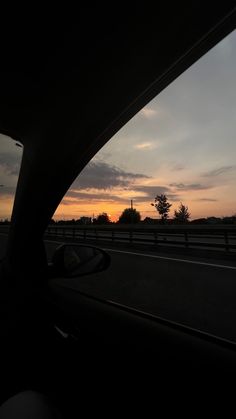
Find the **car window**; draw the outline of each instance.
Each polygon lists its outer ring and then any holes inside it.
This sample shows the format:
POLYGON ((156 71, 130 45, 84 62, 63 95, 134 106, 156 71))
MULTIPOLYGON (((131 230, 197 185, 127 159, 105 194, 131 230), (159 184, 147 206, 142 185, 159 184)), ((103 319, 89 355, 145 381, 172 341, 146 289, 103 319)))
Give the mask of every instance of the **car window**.
POLYGON ((236 188, 235 184, 236 166, 235 162, 236 150, 235 134, 236 96, 235 70, 236 66, 236 31, 234 31, 206 54, 173 82, 128 122, 96 155, 77 178, 64 198, 54 215, 53 223, 87 229, 87 233, 78 233, 77 240, 87 240, 109 250, 112 257, 112 266, 105 272, 79 279, 75 286, 94 295, 227 339, 236 341, 236 324, 232 319, 236 318, 235 296, 236 292, 236 266, 234 257, 236 244, 236 188), (182 240, 184 244, 178 247, 176 243, 182 240), (196 229, 190 234, 186 229, 196 229))
MULTIPOLYGON (((20 142, 16 141, 11 138, 4 135, 0 134, 0 234, 4 235, 7 230, 8 230, 11 218, 12 210, 16 188, 20 169, 23 147, 20 142)), ((4 246, 1 246, 1 253, 0 257, 3 256, 2 252, 6 252, 4 246)))

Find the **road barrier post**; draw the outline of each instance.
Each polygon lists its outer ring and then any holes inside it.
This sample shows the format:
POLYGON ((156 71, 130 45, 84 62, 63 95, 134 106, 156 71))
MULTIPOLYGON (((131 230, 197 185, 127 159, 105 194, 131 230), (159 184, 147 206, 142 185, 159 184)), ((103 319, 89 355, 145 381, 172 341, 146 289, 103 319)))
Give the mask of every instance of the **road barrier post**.
POLYGON ((226 251, 230 251, 229 240, 228 236, 228 232, 226 231, 224 231, 225 245, 225 247, 226 251))
POLYGON ((184 232, 185 240, 185 247, 188 248, 189 247, 188 238, 189 240, 188 236, 188 232, 186 231, 184 232))
POLYGON ((129 235, 129 240, 131 244, 133 241, 133 232, 134 231, 130 230, 129 235))

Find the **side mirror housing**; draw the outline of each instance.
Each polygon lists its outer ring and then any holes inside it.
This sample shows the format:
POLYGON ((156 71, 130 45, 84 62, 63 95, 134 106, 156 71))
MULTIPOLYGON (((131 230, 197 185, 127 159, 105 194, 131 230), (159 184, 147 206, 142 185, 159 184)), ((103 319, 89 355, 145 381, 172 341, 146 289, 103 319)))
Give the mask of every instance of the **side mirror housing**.
POLYGON ((108 268, 110 264, 110 256, 103 250, 99 248, 92 246, 86 246, 78 244, 62 244, 56 249, 54 254, 52 258, 51 271, 53 272, 53 276, 58 276, 69 277, 69 278, 86 275, 102 271, 108 268))

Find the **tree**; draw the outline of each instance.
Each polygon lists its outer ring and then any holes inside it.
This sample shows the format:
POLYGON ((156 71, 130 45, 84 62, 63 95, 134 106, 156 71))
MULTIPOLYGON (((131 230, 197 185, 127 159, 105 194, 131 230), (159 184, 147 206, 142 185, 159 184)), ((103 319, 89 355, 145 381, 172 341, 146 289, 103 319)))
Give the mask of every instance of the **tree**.
POLYGON ((110 220, 108 214, 104 212, 104 213, 99 214, 95 221, 95 224, 109 224, 110 222, 110 220))
POLYGON ((180 202, 179 209, 174 211, 174 212, 175 217, 174 220, 180 223, 187 223, 189 221, 190 215, 189 211, 187 206, 181 203, 180 202))
POLYGON ((167 219, 169 214, 168 214, 172 205, 168 202, 168 198, 163 194, 159 195, 157 195, 154 200, 154 201, 155 202, 150 204, 155 207, 159 214, 160 214, 162 222, 165 222, 167 219))
POLYGON ((141 216, 139 212, 136 209, 132 208, 126 208, 122 213, 119 218, 118 223, 127 224, 134 224, 140 222, 141 218, 141 216))
POLYGON ((93 222, 91 222, 91 217, 83 216, 78 220, 77 219, 77 223, 83 225, 89 225, 93 222))

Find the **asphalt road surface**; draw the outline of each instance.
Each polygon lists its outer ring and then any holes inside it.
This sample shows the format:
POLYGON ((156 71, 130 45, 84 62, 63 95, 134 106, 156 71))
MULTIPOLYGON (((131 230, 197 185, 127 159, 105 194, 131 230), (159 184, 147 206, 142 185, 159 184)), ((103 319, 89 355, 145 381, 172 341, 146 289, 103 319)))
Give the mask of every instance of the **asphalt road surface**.
MULTIPOLYGON (((126 249, 110 249, 106 248, 111 257, 111 264, 107 271, 78 278, 68 279, 70 285, 79 290, 101 298, 114 301, 197 329, 228 339, 236 341, 236 261, 217 260, 181 255, 167 254, 155 252, 126 249)), ((45 241, 49 260, 60 242, 45 241)), ((7 236, 0 234, 0 256, 3 256, 7 236)))

